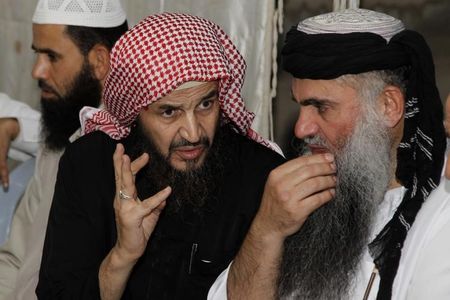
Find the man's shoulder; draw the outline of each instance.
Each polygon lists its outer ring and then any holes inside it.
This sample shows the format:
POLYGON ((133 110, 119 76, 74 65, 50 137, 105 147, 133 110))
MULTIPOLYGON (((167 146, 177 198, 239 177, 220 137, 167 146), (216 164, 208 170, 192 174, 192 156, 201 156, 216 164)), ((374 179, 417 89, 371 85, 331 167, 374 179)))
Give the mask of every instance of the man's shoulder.
POLYGON ((442 177, 439 185, 430 195, 426 200, 419 212, 418 218, 423 219, 426 223, 430 223, 437 227, 441 226, 445 223, 450 223, 450 180, 448 180, 444 177, 442 177))
POLYGON ((437 188, 433 190, 420 209, 412 226, 408 233, 405 243, 406 246, 414 245, 415 252, 419 249, 428 247, 431 240, 432 240, 443 230, 450 233, 450 181, 444 178, 442 178, 440 183, 437 188))
POLYGON ((115 145, 117 142, 110 137, 105 133, 101 131, 95 131, 81 136, 71 143, 68 147, 68 148, 77 149, 90 148, 94 147, 95 148, 99 146, 108 146, 115 145))
POLYGON ((450 181, 442 177, 440 184, 430 195, 425 201, 408 233, 402 253, 400 264, 394 284, 394 291, 399 299, 407 298, 422 299, 447 299, 450 291, 448 284, 443 284, 448 282, 450 275, 448 271, 450 267, 449 260, 445 258, 450 250, 450 242, 448 238, 450 234, 450 181))
POLYGON ((96 131, 91 133, 84 135, 80 137, 68 145, 65 150, 63 157, 70 157, 76 160, 80 158, 80 161, 89 161, 107 158, 107 159, 112 160, 112 155, 114 151, 116 145, 118 141, 114 140, 104 133, 100 131, 96 131))
POLYGON ((256 164, 262 166, 270 165, 272 167, 278 166, 286 161, 280 154, 265 146, 245 136, 239 134, 231 130, 231 134, 233 137, 236 151, 235 154, 241 163, 245 165, 248 164, 256 164))

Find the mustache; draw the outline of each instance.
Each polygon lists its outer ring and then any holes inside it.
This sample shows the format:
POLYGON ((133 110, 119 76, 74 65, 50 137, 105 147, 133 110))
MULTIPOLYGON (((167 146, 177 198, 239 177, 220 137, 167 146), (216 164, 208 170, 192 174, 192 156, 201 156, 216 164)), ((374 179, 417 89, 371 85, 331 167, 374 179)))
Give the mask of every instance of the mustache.
POLYGON ((43 80, 41 79, 39 80, 38 81, 38 87, 41 89, 45 89, 45 90, 53 93, 59 96, 59 94, 55 91, 53 87, 52 87, 43 80))
POLYGON ((169 148, 169 152, 171 152, 177 148, 179 147, 192 146, 194 147, 197 146, 201 145, 208 148, 210 145, 211 144, 209 140, 206 136, 202 136, 197 142, 193 143, 188 141, 189 140, 183 139, 183 138, 177 141, 173 141, 170 145, 169 148))
POLYGON ((307 137, 301 139, 294 137, 291 141, 291 148, 293 149, 295 157, 296 156, 308 155, 312 153, 311 152, 308 146, 309 145, 315 145, 326 148, 331 150, 332 149, 328 144, 325 139, 318 135, 307 137))
POLYGON ((327 147, 328 149, 328 146, 326 142, 323 138, 318 135, 310 137, 308 137, 304 138, 303 141, 305 144, 311 144, 323 147, 327 147))

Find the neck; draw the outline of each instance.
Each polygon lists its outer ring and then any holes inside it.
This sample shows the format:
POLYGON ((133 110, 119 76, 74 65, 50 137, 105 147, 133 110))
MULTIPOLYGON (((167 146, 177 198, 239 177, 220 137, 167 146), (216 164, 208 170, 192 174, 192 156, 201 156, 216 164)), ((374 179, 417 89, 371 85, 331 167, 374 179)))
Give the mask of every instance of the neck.
POLYGON ((393 141, 390 152, 391 162, 391 167, 390 171, 391 175, 390 177, 391 179, 389 183, 388 189, 393 189, 402 186, 402 185, 399 181, 396 176, 397 164, 397 150, 399 146, 402 137, 403 129, 403 122, 396 131, 393 136, 393 141))
POLYGON ((392 189, 397 188, 402 186, 402 185, 395 177, 390 183, 388 188, 389 190, 392 189))

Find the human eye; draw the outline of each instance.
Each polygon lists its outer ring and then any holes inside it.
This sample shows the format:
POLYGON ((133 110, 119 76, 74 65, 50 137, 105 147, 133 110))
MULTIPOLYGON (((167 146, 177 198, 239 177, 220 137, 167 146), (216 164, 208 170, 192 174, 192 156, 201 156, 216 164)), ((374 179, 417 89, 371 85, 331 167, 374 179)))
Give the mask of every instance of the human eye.
POLYGON ((207 110, 211 108, 212 107, 215 100, 211 99, 206 99, 202 101, 201 101, 198 106, 199 109, 202 110, 207 110))
POLYGON ((162 117, 167 118, 171 118, 175 116, 177 111, 177 109, 173 108, 167 108, 163 110, 162 109, 161 115, 162 117))
POLYGON ((327 110, 328 109, 327 105, 319 103, 320 104, 315 105, 315 106, 317 110, 320 114, 324 114, 327 110))
POLYGON ((47 58, 48 58, 50 62, 56 62, 58 58, 55 54, 51 53, 47 53, 47 58))
POLYGON ((308 103, 308 104, 315 108, 319 114, 323 114, 326 113, 329 107, 328 103, 326 101, 314 100, 316 99, 312 100, 308 103))

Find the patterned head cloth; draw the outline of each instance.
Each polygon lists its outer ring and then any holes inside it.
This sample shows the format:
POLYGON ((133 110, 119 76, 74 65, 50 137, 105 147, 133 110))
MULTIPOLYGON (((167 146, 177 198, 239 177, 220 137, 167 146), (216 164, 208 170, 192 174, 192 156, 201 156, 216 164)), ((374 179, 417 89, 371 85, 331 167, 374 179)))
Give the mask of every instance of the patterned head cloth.
POLYGON ((243 58, 222 29, 212 22, 198 17, 182 14, 165 13, 147 17, 121 37, 112 50, 111 55, 111 70, 106 80, 103 97, 106 110, 96 111, 83 109, 81 113, 82 123, 85 122, 85 132, 97 130, 103 131, 115 139, 120 139, 126 137, 141 110, 156 101, 175 90, 181 85, 188 82, 196 82, 219 81, 219 100, 221 111, 221 119, 223 123, 232 123, 234 129, 239 133, 247 136, 267 146, 267 142, 249 128, 255 115, 246 110, 241 95, 241 91, 246 66, 243 58))
POLYGON ((285 45, 282 51, 283 67, 296 78, 319 79, 333 79, 346 74, 356 74, 378 70, 392 70, 402 67, 408 68, 405 105, 405 122, 402 140, 397 151, 397 165, 396 176, 407 190, 394 216, 369 246, 369 250, 379 271, 381 278, 377 299, 390 299, 394 280, 400 260, 401 250, 408 231, 412 225, 421 206, 433 189, 439 184, 446 144, 443 123, 443 110, 435 81, 434 66, 430 49, 421 35, 416 32, 404 29, 402 22, 388 15, 364 9, 347 9, 343 11, 320 15, 303 21, 288 32, 285 45))

